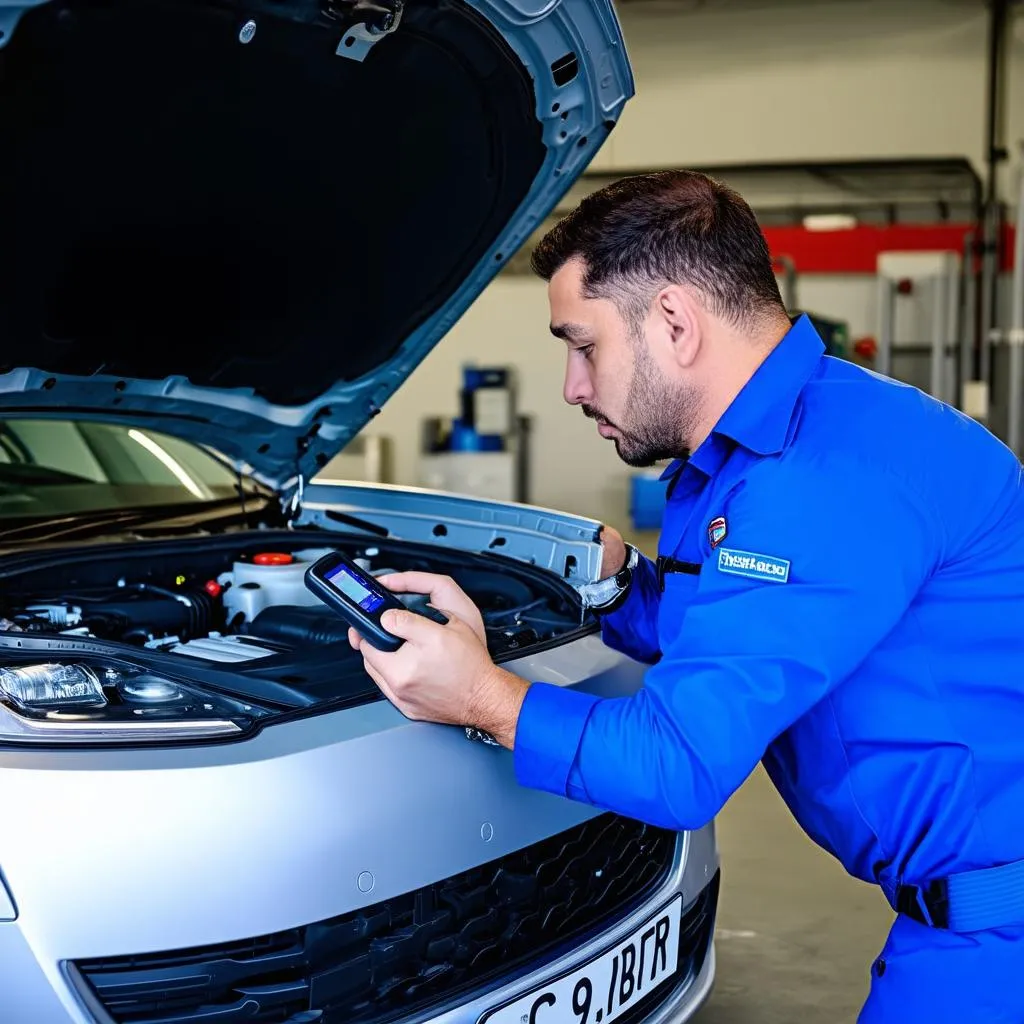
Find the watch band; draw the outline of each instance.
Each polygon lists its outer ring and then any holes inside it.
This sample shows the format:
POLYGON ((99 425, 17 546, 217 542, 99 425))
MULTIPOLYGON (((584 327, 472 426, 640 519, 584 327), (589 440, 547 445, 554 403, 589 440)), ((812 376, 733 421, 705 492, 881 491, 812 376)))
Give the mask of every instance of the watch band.
POLYGON ((583 586, 578 589, 584 607, 601 614, 606 614, 616 609, 625 601, 631 586, 633 573, 639 561, 640 553, 632 544, 626 544, 627 559, 624 566, 616 574, 583 586))

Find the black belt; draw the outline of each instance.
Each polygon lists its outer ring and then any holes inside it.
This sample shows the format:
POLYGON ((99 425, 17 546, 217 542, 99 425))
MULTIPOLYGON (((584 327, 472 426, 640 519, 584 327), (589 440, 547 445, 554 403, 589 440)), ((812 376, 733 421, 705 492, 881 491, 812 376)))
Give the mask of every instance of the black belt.
POLYGON ((658 556, 656 563, 658 586, 660 591, 664 591, 665 576, 672 573, 677 573, 691 575, 699 575, 701 571, 701 563, 695 563, 682 561, 666 556, 658 556))
POLYGON ((938 879, 921 886, 906 884, 897 886, 893 906, 897 913, 902 914, 930 927, 949 928, 949 898, 948 885, 945 879, 938 879))
POLYGON ((996 866, 962 872, 919 884, 896 884, 890 903, 896 911, 930 927, 949 929, 956 932, 965 932, 1024 927, 1024 859, 996 866))

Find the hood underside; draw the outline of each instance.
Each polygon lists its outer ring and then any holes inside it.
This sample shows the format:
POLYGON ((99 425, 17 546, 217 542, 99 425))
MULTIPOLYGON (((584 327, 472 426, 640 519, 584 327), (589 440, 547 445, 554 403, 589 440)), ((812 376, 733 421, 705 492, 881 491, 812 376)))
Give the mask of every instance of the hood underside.
POLYGON ((610 6, 588 0, 544 5, 528 0, 368 2, 358 0, 257 0, 253 3, 171 0, 61 0, 18 8, 0 2, 0 98, 4 140, 0 179, 0 415, 78 415, 148 426, 216 447, 275 488, 314 474, 372 417, 566 191, 616 118, 632 85, 610 6), (502 18, 540 8, 546 13, 513 25, 502 18))

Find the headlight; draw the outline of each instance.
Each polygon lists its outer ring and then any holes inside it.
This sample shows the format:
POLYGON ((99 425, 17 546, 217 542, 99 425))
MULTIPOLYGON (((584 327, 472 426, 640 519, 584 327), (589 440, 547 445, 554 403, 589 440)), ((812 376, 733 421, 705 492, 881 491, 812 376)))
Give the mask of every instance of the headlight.
POLYGON ((238 735, 270 711, 233 698, 203 692, 195 686, 139 669, 83 664, 40 663, 0 667, 0 742, 73 743, 130 743, 191 740, 238 735))

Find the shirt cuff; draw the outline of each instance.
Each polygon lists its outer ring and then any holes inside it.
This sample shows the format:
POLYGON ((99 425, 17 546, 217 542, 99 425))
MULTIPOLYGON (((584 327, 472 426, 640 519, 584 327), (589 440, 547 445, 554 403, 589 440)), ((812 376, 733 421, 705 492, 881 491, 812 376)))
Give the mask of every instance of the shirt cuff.
POLYGON ((587 721, 593 708, 602 699, 593 695, 545 683, 533 683, 528 690, 519 715, 513 750, 516 778, 522 786, 567 797, 568 781, 587 721))

